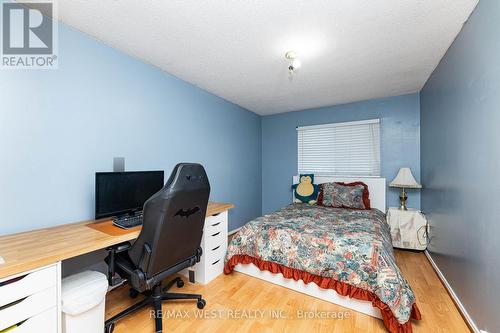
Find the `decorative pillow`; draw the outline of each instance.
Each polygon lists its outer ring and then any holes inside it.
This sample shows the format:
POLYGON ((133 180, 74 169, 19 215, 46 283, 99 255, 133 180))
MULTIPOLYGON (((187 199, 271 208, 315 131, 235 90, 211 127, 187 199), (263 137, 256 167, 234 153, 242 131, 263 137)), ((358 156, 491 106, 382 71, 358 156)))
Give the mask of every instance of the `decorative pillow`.
POLYGON ((318 196, 320 186, 314 183, 314 174, 301 174, 299 177, 299 183, 292 186, 294 193, 295 198, 304 203, 315 204, 318 196))
POLYGON ((371 209, 370 204, 368 187, 365 183, 361 182, 345 183, 336 182, 332 183, 327 183, 321 184, 321 188, 318 200, 318 204, 323 206, 339 208, 348 208, 366 210, 371 209))

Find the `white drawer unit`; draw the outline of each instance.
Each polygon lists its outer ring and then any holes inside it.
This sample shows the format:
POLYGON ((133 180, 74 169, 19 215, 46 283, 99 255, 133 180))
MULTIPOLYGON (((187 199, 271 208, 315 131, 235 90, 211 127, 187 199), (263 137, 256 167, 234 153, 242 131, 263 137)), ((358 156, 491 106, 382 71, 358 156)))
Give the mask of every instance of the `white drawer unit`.
POLYGON ((196 282, 206 284, 218 276, 223 273, 224 261, 227 249, 228 235, 228 211, 226 211, 216 215, 207 217, 205 221, 204 231, 201 243, 203 254, 199 263, 194 266, 195 276, 196 282))
POLYGON ((0 280, 0 331, 10 328, 9 332, 46 332, 55 333, 60 332, 60 263, 54 265, 43 267, 39 269, 0 280))

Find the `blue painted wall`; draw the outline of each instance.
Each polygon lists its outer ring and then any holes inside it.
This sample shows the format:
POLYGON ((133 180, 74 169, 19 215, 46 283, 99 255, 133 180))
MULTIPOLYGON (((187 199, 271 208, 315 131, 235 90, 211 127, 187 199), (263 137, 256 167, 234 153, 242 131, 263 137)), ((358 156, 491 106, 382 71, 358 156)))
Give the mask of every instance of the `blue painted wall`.
POLYGON ((60 23, 59 70, 2 70, 0 76, 0 212, 0 235, 92 218, 94 209, 94 172, 99 171, 111 171, 113 156, 125 156, 127 170, 144 170, 161 169, 166 171, 167 177, 176 163, 183 161, 200 162, 206 167, 212 186, 211 200, 234 202, 236 208, 230 212, 230 229, 240 226, 261 214, 261 121, 259 116, 174 77, 152 66, 132 58, 60 23))
POLYGON ((429 249, 433 258, 469 313, 481 329, 490 332, 500 332, 499 308, 500 290, 500 207, 498 200, 500 185, 500 3, 496 0, 481 0, 475 11, 421 92, 421 132, 422 178, 425 185, 422 195, 422 208, 428 215, 431 227, 429 249))
MULTIPOLYGON (((387 178, 388 184, 396 175, 401 166, 409 166, 418 181, 420 177, 420 110, 418 94, 407 95, 310 110, 300 111, 262 117, 262 205, 263 213, 269 213, 291 202, 291 191, 292 177, 297 174, 297 134, 296 127, 300 126, 381 118, 381 176, 387 178)), ((388 188, 387 195, 387 206, 399 206, 399 190, 388 188)), ((409 191, 409 206, 420 208, 420 191, 409 191)))

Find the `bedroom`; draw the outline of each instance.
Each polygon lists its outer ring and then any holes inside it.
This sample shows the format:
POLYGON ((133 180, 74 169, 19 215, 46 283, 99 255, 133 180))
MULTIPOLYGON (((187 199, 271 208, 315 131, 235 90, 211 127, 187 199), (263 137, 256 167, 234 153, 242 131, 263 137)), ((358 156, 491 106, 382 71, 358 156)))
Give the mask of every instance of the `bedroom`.
POLYGON ((2 59, 0 77, 0 199, 3 216, 0 226, 0 332, 31 332, 277 332, 499 332, 498 307, 498 209, 493 195, 498 188, 499 114, 495 110, 500 84, 500 3, 492 0, 357 1, 110 1, 2 1, 2 59), (196 195, 182 196, 188 188, 197 189, 196 195), (168 219, 160 212, 174 210, 168 219))

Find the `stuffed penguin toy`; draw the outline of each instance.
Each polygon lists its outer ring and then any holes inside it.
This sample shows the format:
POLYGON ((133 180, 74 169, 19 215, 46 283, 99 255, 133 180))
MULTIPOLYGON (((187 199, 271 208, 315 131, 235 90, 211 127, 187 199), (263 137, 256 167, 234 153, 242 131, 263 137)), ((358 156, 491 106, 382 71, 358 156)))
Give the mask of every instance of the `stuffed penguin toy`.
POLYGON ((314 174, 301 174, 299 178, 299 184, 295 184, 291 187, 294 191, 295 198, 299 200, 304 203, 315 204, 318 196, 319 190, 319 185, 314 184, 314 174))

